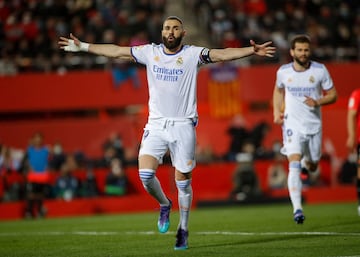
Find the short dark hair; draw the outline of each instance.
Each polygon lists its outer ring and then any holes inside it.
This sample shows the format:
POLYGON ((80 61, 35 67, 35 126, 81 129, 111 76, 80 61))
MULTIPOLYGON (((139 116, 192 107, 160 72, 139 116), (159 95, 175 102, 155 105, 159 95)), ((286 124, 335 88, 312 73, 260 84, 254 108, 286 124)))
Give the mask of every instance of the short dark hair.
POLYGON ((304 34, 300 34, 302 35, 297 35, 293 37, 290 43, 290 45, 291 49, 295 49, 295 44, 298 43, 306 43, 311 44, 311 40, 309 36, 304 34))
POLYGON ((181 19, 177 16, 169 16, 163 21, 171 20, 175 20, 179 21, 182 26, 183 24, 183 23, 181 19))

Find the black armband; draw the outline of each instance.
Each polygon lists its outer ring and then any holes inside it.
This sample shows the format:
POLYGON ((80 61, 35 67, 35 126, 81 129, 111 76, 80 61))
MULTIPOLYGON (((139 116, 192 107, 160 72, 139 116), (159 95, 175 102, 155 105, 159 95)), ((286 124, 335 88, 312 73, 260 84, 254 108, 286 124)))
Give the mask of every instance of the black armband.
POLYGON ((200 54, 200 58, 203 63, 212 63, 212 61, 210 57, 210 49, 206 48, 203 48, 203 49, 200 54))

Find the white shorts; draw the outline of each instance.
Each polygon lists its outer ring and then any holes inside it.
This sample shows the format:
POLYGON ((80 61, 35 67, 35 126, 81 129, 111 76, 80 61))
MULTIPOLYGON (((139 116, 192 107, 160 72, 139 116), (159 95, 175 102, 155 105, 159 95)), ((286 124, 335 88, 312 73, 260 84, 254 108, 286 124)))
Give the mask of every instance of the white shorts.
POLYGON ((311 135, 302 134, 295 130, 291 129, 283 129, 283 146, 281 150, 281 153, 287 156, 294 154, 299 154, 307 160, 314 162, 318 162, 321 157, 322 139, 322 135, 321 131, 315 134, 311 135))
POLYGON ((187 119, 149 119, 149 120, 145 127, 138 156, 145 155, 150 155, 156 158, 161 165, 162 159, 169 149, 172 164, 176 169, 183 173, 191 172, 196 166, 195 156, 196 136, 196 128, 197 120, 187 119))

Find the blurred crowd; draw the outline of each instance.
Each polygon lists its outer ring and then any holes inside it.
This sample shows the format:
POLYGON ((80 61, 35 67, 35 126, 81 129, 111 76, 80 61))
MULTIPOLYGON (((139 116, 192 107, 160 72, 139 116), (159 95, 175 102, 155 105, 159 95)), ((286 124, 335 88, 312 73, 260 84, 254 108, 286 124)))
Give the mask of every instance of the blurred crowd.
MULTIPOLYGON (((78 197, 117 196, 121 196, 129 193, 129 186, 126 173, 126 166, 133 164, 125 156, 122 140, 119 134, 113 133, 105 140, 102 147, 103 155, 96 158, 89 158, 82 151, 65 152, 62 146, 61 142, 56 142, 52 145, 46 144, 42 132, 37 132, 29 139, 29 143, 26 149, 19 149, 0 143, 0 201, 13 201, 26 200, 29 217, 33 215, 33 208, 40 203, 46 198, 50 199, 53 198, 68 201, 78 197)), ((42 213, 42 207, 40 206, 38 212, 42 213)))
POLYGON ((89 42, 113 43, 121 45, 138 45, 150 42, 160 42, 160 33, 166 0, 124 0, 118 1, 108 0, 0 0, 0 75, 12 75, 25 72, 64 72, 68 70, 91 69, 103 69, 111 65, 106 58, 86 55, 76 55, 59 51, 58 42, 59 36, 68 36, 71 31, 82 40, 89 42))
POLYGON ((242 1, 232 0, 196 0, 194 5, 199 25, 208 30, 213 45, 219 47, 236 47, 248 45, 249 39, 253 39, 257 42, 272 40, 278 49, 278 56, 271 61, 282 63, 288 61, 289 39, 295 34, 307 34, 311 37, 314 48, 314 58, 320 61, 356 61, 360 59, 360 2, 355 0, 246 0, 242 1))
MULTIPOLYGON (((69 70, 94 69, 107 69, 120 64, 110 62, 107 58, 82 54, 65 53, 59 50, 57 44, 59 36, 67 36, 71 31, 82 40, 89 42, 115 43, 121 45, 138 45, 150 42, 161 43, 160 32, 167 4, 166 0, 30 0, 0 0, 0 75, 11 75, 27 72, 65 72, 69 70)), ((360 2, 355 0, 242 0, 184 0, 184 7, 191 9, 197 20, 196 26, 204 36, 208 35, 210 47, 236 47, 248 45, 249 39, 261 42, 271 39, 278 48, 277 58, 266 60, 268 62, 285 62, 288 57, 288 40, 293 34, 304 33, 310 35, 313 41, 315 58, 322 61, 359 61, 360 27, 360 2)), ((251 58, 252 63, 261 62, 256 58, 251 58)))

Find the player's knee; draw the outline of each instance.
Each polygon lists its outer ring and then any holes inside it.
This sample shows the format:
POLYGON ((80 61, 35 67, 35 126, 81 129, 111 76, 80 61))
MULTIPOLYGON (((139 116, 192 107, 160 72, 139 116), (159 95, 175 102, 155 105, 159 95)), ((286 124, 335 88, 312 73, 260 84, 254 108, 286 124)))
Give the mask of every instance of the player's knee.
POLYGON ((155 176, 155 171, 151 169, 139 169, 139 175, 140 179, 142 182, 144 186, 145 186, 149 185, 154 178, 155 176))

